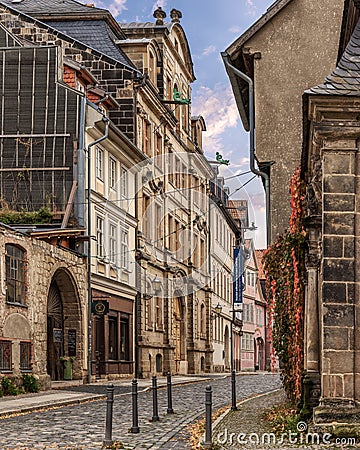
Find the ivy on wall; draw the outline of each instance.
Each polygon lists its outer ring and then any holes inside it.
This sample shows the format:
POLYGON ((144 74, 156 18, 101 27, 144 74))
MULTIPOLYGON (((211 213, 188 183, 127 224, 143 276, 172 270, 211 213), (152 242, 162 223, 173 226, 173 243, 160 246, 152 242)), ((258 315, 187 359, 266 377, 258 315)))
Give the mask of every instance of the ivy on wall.
POLYGON ((305 231, 303 227, 305 188, 304 183, 300 177, 300 169, 296 169, 290 181, 291 209, 290 228, 272 244, 266 251, 263 259, 266 277, 269 325, 273 348, 272 363, 276 361, 275 353, 279 360, 283 384, 288 398, 294 405, 298 403, 302 394, 301 381, 304 358, 303 347, 304 333, 303 329, 304 317, 305 272, 304 255, 305 231))

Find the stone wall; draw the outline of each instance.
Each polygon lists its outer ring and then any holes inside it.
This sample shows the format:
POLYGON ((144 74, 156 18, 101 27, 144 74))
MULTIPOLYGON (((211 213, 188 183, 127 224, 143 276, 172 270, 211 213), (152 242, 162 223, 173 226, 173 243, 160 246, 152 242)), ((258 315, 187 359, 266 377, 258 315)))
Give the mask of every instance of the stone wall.
MULTIPOLYGON (((49 289, 52 281, 56 280, 59 287, 63 303, 65 329, 75 329, 77 334, 76 349, 76 356, 74 366, 74 378, 84 378, 87 370, 87 358, 86 354, 87 342, 87 295, 86 282, 87 278, 86 261, 82 258, 70 252, 14 231, 11 228, 0 226, 0 244, 1 252, 0 277, 0 339, 9 339, 12 343, 12 367, 10 371, 0 371, 13 376, 20 376, 23 372, 19 366, 19 341, 30 341, 32 348, 31 372, 38 377, 43 387, 48 387, 50 379, 47 373, 47 308, 49 289), (25 277, 26 293, 21 303, 10 303, 6 301, 6 281, 5 244, 12 244, 24 250, 26 263, 25 277)), ((67 345, 67 338, 65 337, 65 349, 67 345)))

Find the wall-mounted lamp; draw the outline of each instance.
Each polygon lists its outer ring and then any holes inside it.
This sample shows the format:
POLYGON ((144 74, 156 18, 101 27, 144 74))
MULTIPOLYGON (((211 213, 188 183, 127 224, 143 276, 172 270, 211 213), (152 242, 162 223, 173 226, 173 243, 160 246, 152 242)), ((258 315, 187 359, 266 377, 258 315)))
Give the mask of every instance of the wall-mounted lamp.
POLYGON ((212 320, 214 320, 221 315, 222 309, 223 309, 221 305, 220 304, 219 302, 214 309, 215 314, 213 314, 210 316, 212 320))
POLYGON ((146 292, 142 295, 145 300, 149 300, 157 294, 161 289, 162 284, 160 279, 159 279, 156 275, 152 281, 151 281, 151 285, 150 284, 150 283, 147 283, 147 287, 148 286, 152 286, 151 287, 151 291, 146 292))

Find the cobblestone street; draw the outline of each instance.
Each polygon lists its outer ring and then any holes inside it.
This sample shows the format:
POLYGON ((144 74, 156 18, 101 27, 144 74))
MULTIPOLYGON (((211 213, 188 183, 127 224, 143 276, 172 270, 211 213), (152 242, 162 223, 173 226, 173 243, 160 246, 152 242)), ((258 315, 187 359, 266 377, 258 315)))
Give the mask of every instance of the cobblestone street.
MULTIPOLYGON (((126 449, 156 449, 161 448, 166 449, 175 448, 180 450, 189 448, 187 426, 203 415, 204 411, 205 388, 209 383, 213 389, 213 401, 214 409, 231 403, 231 377, 213 379, 184 385, 173 386, 173 406, 175 413, 171 415, 166 414, 167 402, 167 396, 166 389, 159 389, 158 396, 160 421, 154 423, 150 422, 152 414, 152 394, 151 390, 139 393, 139 418, 140 434, 132 434, 128 432, 132 422, 131 401, 131 394, 116 395, 114 405, 113 440, 121 441, 126 449)), ((90 402, 74 406, 59 408, 1 420, 0 449, 7 449, 19 448, 24 449, 65 448, 90 450, 101 449, 104 436, 106 403, 102 400, 90 402)), ((237 375, 237 401, 253 395, 273 390, 280 386, 279 376, 270 374, 237 375)))

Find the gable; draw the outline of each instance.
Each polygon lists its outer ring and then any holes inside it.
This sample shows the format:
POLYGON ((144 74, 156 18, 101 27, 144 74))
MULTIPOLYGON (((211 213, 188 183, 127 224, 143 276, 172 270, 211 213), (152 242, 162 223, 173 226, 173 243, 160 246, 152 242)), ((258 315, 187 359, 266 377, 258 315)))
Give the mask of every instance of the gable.
POLYGON ((11 33, 0 23, 0 48, 7 47, 18 47, 21 45, 20 44, 17 38, 11 33))

